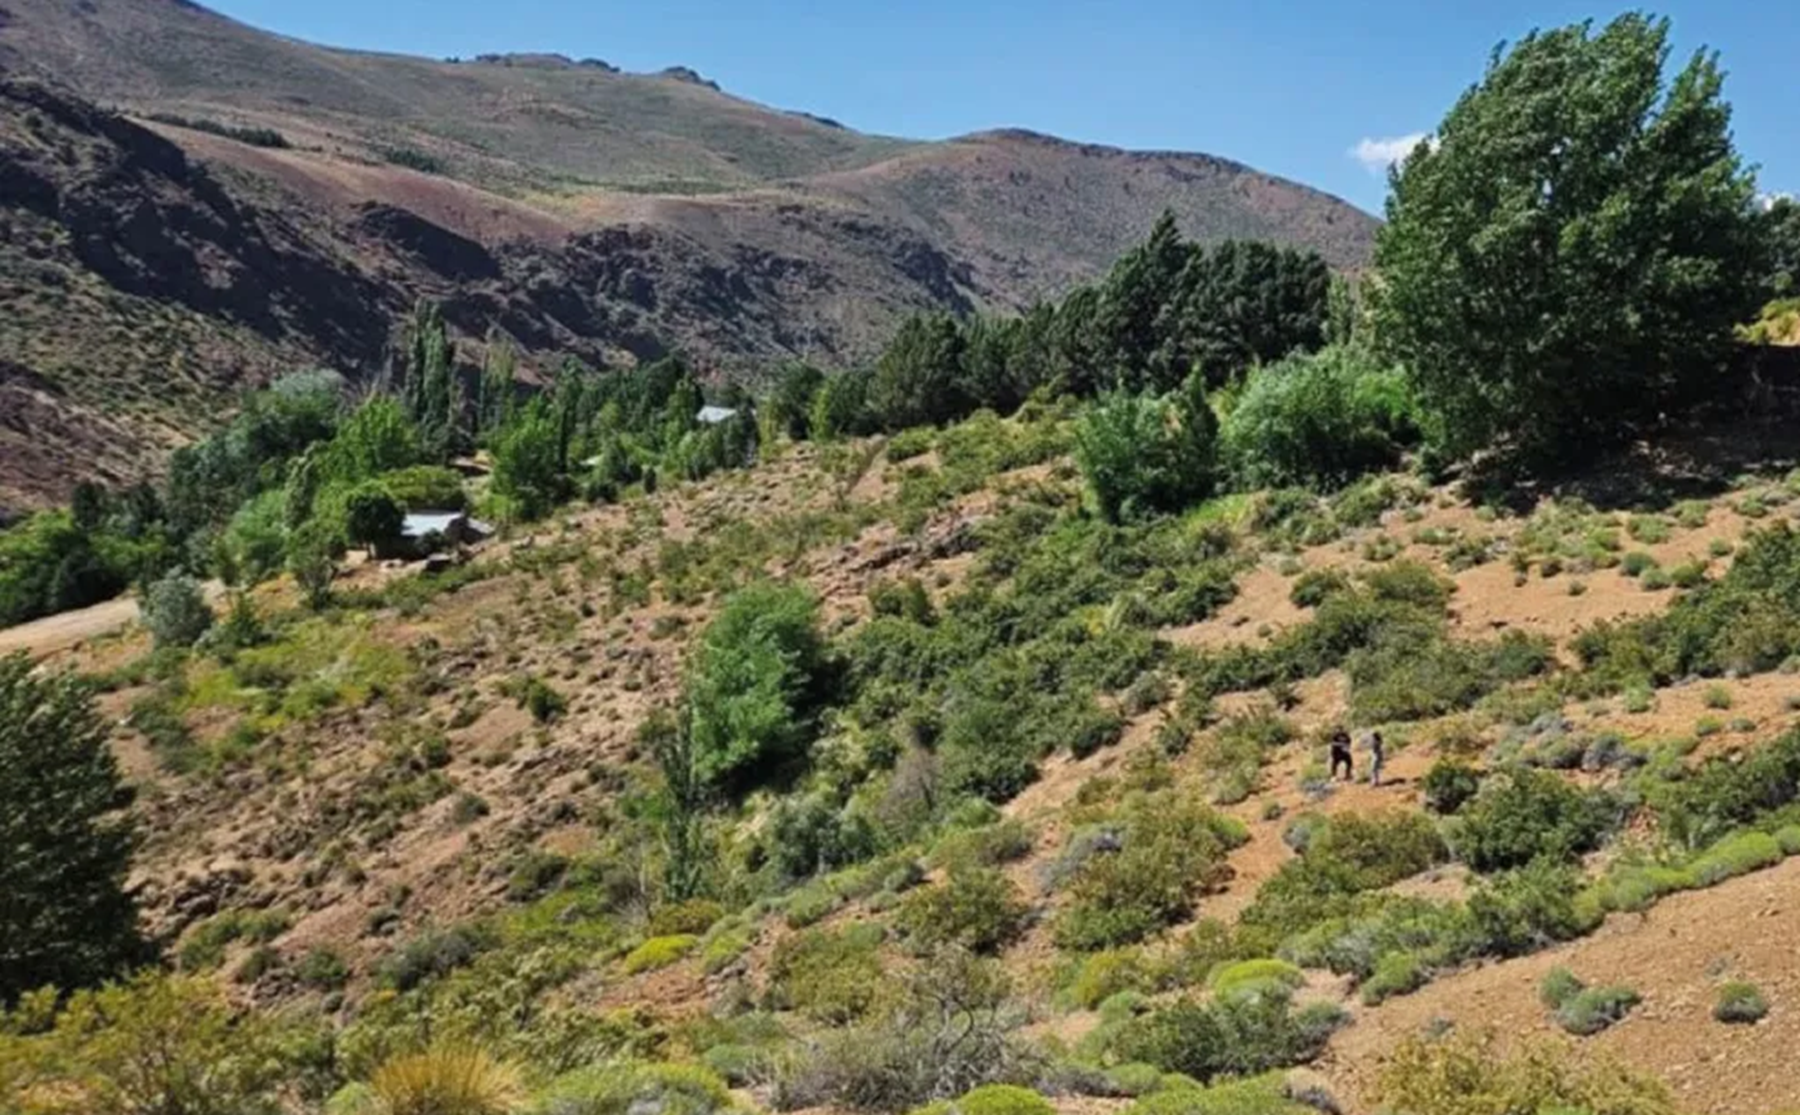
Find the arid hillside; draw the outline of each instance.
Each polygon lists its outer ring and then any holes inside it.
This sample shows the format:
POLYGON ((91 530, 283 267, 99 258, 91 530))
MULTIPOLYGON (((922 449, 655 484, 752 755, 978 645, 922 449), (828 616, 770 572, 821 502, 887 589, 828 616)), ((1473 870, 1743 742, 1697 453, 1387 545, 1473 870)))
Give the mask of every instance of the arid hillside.
POLYGON ((441 299, 456 334, 475 347, 497 329, 537 359, 624 363, 678 349, 716 371, 753 370, 790 357, 838 367, 869 358, 913 310, 1017 309, 1100 273, 1168 208, 1197 241, 1254 238, 1316 248, 1338 269, 1366 266, 1376 221, 1335 198, 1209 155, 1124 152, 1002 130, 934 144, 865 136, 837 124, 745 102, 684 71, 638 76, 542 54, 454 62, 326 49, 261 32, 179 0, 10 0, 1 8, 0 217, 10 234, 0 252, 0 383, 23 404, 6 412, 7 437, 38 442, 7 475, 0 499, 13 510, 64 497, 78 478, 117 480, 155 470, 164 450, 233 405, 236 391, 280 369, 320 363, 359 377, 384 368, 390 339, 378 324, 423 295, 441 299))
POLYGON ((1716 814, 1710 836, 1674 834, 1729 781, 1728 770, 1792 751, 1797 708, 1788 671, 1610 684, 1591 632, 1696 606, 1750 548, 1761 566, 1800 504, 1780 430, 1739 425, 1728 447, 1703 438, 1617 461, 1546 500, 1509 513, 1399 474, 1372 478, 1333 498, 1231 497, 1146 533, 1084 528, 1062 418, 976 421, 921 441, 790 447, 751 469, 567 517, 486 545, 468 566, 436 577, 369 563, 341 577, 330 614, 309 615, 280 581, 254 594, 268 636, 234 655, 155 656, 131 630, 53 656, 99 675, 149 834, 137 876, 150 920, 188 970, 218 972, 246 1002, 319 1006, 347 1029, 340 1057, 393 1037, 393 1008, 451 1020, 496 979, 524 1029, 456 1021, 521 1057, 552 1032, 719 1071, 751 1107, 792 1109, 829 1086, 834 1027, 877 1040, 884 1001, 853 988, 886 986, 938 941, 974 942, 1010 979, 1008 1027, 1069 1064, 1052 1075, 1065 1112, 1121 1111, 1157 1081, 1122 1061, 1136 1019, 1183 1002, 1224 1002, 1230 977, 1288 980, 1302 1016, 1335 1019, 1313 1068, 1284 1085, 1353 1113, 1378 1111, 1384 1068, 1408 1037, 1454 1030, 1571 1045, 1665 1080, 1682 1113, 1773 1115, 1800 1101, 1779 1051, 1795 1038, 1797 983, 1786 930, 1800 892, 1783 811, 1716 814), (1027 723, 1055 708, 1058 735, 1005 804, 838 870, 820 832, 903 832, 920 796, 957 779, 959 710, 947 703, 935 757, 912 736, 939 667, 923 659, 893 735, 847 706, 825 727, 806 782, 716 806, 712 902, 666 907, 653 881, 662 854, 635 805, 650 783, 645 720, 679 700, 704 632, 737 587, 765 576, 805 585, 819 599, 821 628, 858 671, 879 669, 881 641, 1006 613, 1035 629, 967 664, 969 681, 1014 656, 1055 680, 1013 710, 1027 723), (1600 809, 1587 841, 1551 852, 1563 906, 1535 891, 1510 841, 1550 842, 1562 820, 1500 836, 1507 810, 1538 808, 1553 786, 1600 809), (1271 681, 1246 664, 1294 654, 1354 601, 1442 628, 1383 646, 1378 632, 1271 681), (1594 1037, 1571 1036, 1538 988, 1558 965, 1590 984, 1628 988, 1637 1003, 1594 1037), (1384 782, 1333 780, 1325 769, 1327 735, 1342 723, 1385 733, 1384 782), (1175 888, 1131 928, 1100 916, 1147 900, 1136 877, 1096 873, 1143 840, 1159 859, 1130 863, 1175 888), (1714 1019, 1720 987, 1752 982, 1770 1006, 1754 1027, 1714 1019), (1304 881, 1333 856, 1368 856, 1363 883, 1304 881), (796 829, 792 808, 842 782, 850 798, 796 829), (1033 616, 1028 583, 1055 609, 1082 597, 1078 627, 1033 616), (1459 943, 1463 916, 1509 944, 1459 943), (1512 902, 1513 929, 1488 926, 1494 902, 1512 902), (1775 835, 1727 831, 1729 814, 1775 835), (524 975, 554 963, 547 987, 524 975))

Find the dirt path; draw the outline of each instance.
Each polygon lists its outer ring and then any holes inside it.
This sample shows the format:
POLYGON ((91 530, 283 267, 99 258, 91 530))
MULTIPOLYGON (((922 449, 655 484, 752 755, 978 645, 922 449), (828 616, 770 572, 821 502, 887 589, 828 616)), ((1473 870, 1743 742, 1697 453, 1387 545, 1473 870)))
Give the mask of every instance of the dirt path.
POLYGON ((0 655, 23 651, 35 658, 42 658, 87 640, 114 632, 136 621, 139 613, 136 598, 128 595, 88 607, 45 617, 13 627, 0 630, 0 655))
MULTIPOLYGON (((0 656, 22 651, 39 659, 75 646, 80 643, 114 633, 134 623, 140 616, 136 597, 128 594, 102 603, 45 617, 9 628, 0 629, 0 656)), ((215 604, 225 596, 225 586, 219 581, 208 581, 201 586, 209 604, 215 604)))

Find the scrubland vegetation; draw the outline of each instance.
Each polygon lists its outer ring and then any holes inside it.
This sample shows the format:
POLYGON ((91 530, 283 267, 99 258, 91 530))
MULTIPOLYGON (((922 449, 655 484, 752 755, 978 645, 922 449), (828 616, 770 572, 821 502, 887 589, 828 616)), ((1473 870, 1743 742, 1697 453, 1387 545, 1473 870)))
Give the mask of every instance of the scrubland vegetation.
MULTIPOLYGON (((22 655, 0 665, 0 890, 0 1089, 21 1112, 642 1113, 752 1108, 1040 1115, 1072 1096, 1147 1115, 1355 1110, 1303 1066, 1432 983, 1590 938, 1606 919, 1773 867, 1800 851, 1800 728, 1740 727, 1734 748, 1597 726, 1697 692, 1704 708, 1748 716, 1730 687, 1800 664, 1800 562, 1793 477, 1746 476, 1730 498, 1603 509, 1566 494, 1518 512, 1490 494, 1496 476, 1553 488, 1611 435, 1649 432, 1653 415, 1726 399, 1731 331, 1792 286, 1778 249, 1788 213, 1759 214, 1731 149, 1710 57, 1663 82, 1663 27, 1634 17, 1519 42, 1399 170, 1376 283, 1333 280, 1319 258, 1248 243, 1201 248, 1165 221, 1103 281, 1017 319, 913 320, 867 373, 782 368, 760 392, 702 383, 677 359, 611 372, 570 366, 528 395, 497 339, 480 374, 461 368, 433 307, 408 322, 402 382, 353 402, 329 376, 293 376, 254 396, 226 430, 177 454, 164 488, 98 492, 0 536, 0 618, 20 620, 140 585, 148 635, 36 672, 22 655), (377 578, 339 569, 348 548, 390 544, 406 511, 469 505, 510 531, 467 565, 377 578), (1494 572, 1493 593, 1599 584, 1655 605, 1574 629, 1465 623, 1468 577, 1494 572), (1318 762, 1334 724, 1381 730, 1418 791, 1334 784, 1318 762), (216 889, 189 891, 185 842, 228 838, 195 814, 270 822, 216 889), (1540 273, 1548 230, 1570 258, 1523 298, 1494 298, 1501 277, 1540 273), (133 804, 100 705, 143 750, 133 804), (135 853, 163 886, 134 898, 123 886, 135 853), (1457 224, 1514 205, 1520 223, 1457 224), (1749 524, 1717 553, 1716 519, 1749 524), (1597 166, 1551 167, 1566 148, 1597 166), (1490 232, 1492 256, 1459 250, 1490 232), (229 588, 215 610, 199 580, 229 588)), ((1678 1109, 1664 1085, 1585 1050, 1499 1043, 1472 1018, 1447 1035, 1408 1036, 1359 1079, 1367 1107, 1415 1115, 1658 1115, 1678 1109)), ((1582 980, 1579 965, 1550 970, 1533 1008, 1577 1041, 1628 1028, 1652 989, 1582 980)), ((1750 1027, 1780 1008, 1751 982, 1708 975, 1707 1024, 1750 1027)))

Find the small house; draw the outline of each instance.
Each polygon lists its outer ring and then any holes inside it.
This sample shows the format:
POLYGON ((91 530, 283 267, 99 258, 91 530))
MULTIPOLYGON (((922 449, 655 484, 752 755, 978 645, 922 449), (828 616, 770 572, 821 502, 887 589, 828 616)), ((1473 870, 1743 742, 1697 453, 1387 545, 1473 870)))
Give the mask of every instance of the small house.
POLYGON ((412 559, 424 558, 446 547, 465 546, 481 541, 492 535, 494 528, 462 511, 426 511, 409 513, 405 516, 394 556, 412 559))

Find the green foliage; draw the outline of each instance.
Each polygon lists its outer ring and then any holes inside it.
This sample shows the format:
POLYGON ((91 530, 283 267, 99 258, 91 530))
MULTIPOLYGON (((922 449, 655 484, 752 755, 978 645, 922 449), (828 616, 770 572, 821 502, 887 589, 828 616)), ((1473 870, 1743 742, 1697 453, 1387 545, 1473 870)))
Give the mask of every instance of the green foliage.
POLYGON ((492 492, 505 502, 505 510, 510 517, 526 521, 540 519, 566 497, 562 432, 542 397, 533 400, 498 436, 493 446, 492 492))
POLYGON ((993 953, 1015 940, 1024 929, 1028 909, 1014 884, 998 871, 991 868, 967 867, 951 871, 943 884, 913 890, 903 900, 896 917, 896 925, 917 946, 929 950, 953 944, 981 953, 993 953))
POLYGON ((1112 393, 1101 397, 1075 426, 1075 454, 1097 510, 1107 522, 1122 522, 1180 510, 1210 494, 1213 485, 1216 421, 1197 384, 1190 384, 1181 394, 1166 398, 1145 394, 1112 393))
POLYGON ((1235 483, 1242 488, 1305 486, 1328 490, 1341 488, 1364 474, 1396 466, 1403 448, 1417 439, 1417 427, 1408 383, 1399 371, 1375 365, 1362 349, 1333 346, 1312 355, 1300 355, 1252 371, 1224 421, 1221 436, 1222 456, 1235 483))
POLYGON ((342 423, 324 451, 320 466, 322 477, 328 483, 350 486, 421 463, 423 459, 418 431, 397 400, 377 394, 369 398, 342 423))
POLYGON ((352 544, 369 547, 372 552, 383 555, 400 538, 403 528, 405 511, 383 484, 372 481, 357 486, 346 495, 344 506, 345 539, 352 544))
POLYGON ((556 1115, 626 1115, 633 1111, 655 1110, 663 1115, 715 1115, 735 1109, 726 1085, 710 1070, 699 1065, 614 1062, 579 1069, 552 1082, 539 1096, 539 1110, 556 1115))
POLYGON ((1061 948, 1095 950, 1134 942, 1190 916, 1196 898, 1225 879, 1225 856, 1248 837, 1241 826, 1188 797, 1164 790, 1145 797, 1127 809, 1115 838, 1118 850, 1097 850, 1085 857, 1068 883, 1069 903, 1057 921, 1054 934, 1061 948))
POLYGON ((1593 849, 1615 824, 1616 810, 1604 793, 1582 791, 1550 772, 1516 769, 1492 775, 1455 820, 1450 839, 1456 854, 1474 870, 1485 873, 1521 867, 1537 859, 1563 862, 1593 849))
POLYGON ((1590 1036, 1605 1030, 1623 1019, 1641 1000, 1641 996, 1632 988, 1621 986, 1581 989, 1559 1005, 1556 1012, 1556 1020, 1565 1031, 1577 1036, 1590 1036))
POLYGON ((1222 965, 1208 975, 1207 986, 1217 999, 1253 995, 1259 996, 1271 994, 1286 995, 1305 983, 1304 973, 1291 963, 1277 959, 1250 959, 1222 965))
POLYGON ((1733 152, 1717 57, 1701 52, 1665 84, 1668 23, 1629 13, 1597 31, 1590 23, 1530 34, 1494 56, 1485 75, 1397 168, 1376 255, 1378 336, 1412 371, 1435 438, 1457 456, 1497 443, 1535 462, 1566 462, 1632 430, 1698 387, 1724 363, 1734 326, 1755 311, 1761 266, 1753 180, 1733 152))
POLYGON ((1525 955, 1554 943, 1582 937, 1597 927, 1604 915, 1597 902, 1581 890, 1582 877, 1574 869, 1539 860, 1525 867, 1494 877, 1470 896, 1467 907, 1474 935, 1470 945, 1475 955, 1514 956, 1525 955))
POLYGON ((443 929, 425 929, 392 952, 379 963, 376 974, 380 984, 398 991, 408 991, 431 979, 441 977, 469 964, 492 944, 491 938, 477 927, 465 924, 443 929))
POLYGON ((1313 1112, 1333 1110, 1335 1105, 1329 1096, 1309 1095, 1302 1100, 1291 1098, 1295 1093, 1284 1082, 1279 1072, 1248 1079, 1225 1081, 1198 1088, 1181 1076, 1173 1078, 1181 1083, 1142 1097, 1126 1110, 1129 1115, 1309 1115, 1313 1112))
POLYGON ((135 838, 131 819, 119 810, 131 800, 108 742, 108 733, 87 686, 69 674, 36 672, 30 658, 19 654, 0 659, 0 845, 9 850, 0 860, 0 954, 0 1006, 10 1005, 26 992, 49 983, 65 989, 91 986, 144 958, 134 903, 124 888, 135 838))
POLYGON ((883 966, 877 951, 882 937, 878 926, 859 926, 836 931, 814 929, 784 937, 775 947, 768 968, 768 995, 772 1006, 800 1011, 822 1022, 840 1024, 862 1017, 874 1004, 883 984, 883 966))
POLYGON ((1511 1047, 1505 1055, 1494 1032, 1475 1030, 1442 1039, 1409 1038, 1394 1051, 1381 1070, 1375 1096, 1386 1109, 1417 1115, 1505 1115, 1591 1112, 1597 1115, 1676 1115, 1678 1109, 1662 1084, 1585 1053, 1576 1057, 1560 1047, 1543 1044, 1511 1047))
POLYGON ((214 617, 199 584, 182 572, 171 572, 149 587, 142 604, 143 622, 150 631, 158 648, 187 647, 199 641, 213 625, 214 617))
POLYGON ((1004 1084, 989 1084, 973 1089, 958 1099, 918 1109, 912 1115, 1053 1115, 1054 1107, 1042 1095, 1028 1088, 1004 1084))
POLYGON ((381 484, 401 507, 409 512, 432 511, 461 511, 467 506, 467 497, 460 475, 451 468, 433 465, 421 465, 384 474, 377 478, 381 484))
POLYGON ((125 589, 135 572, 131 565, 129 552, 121 553, 106 545, 106 541, 77 526, 67 513, 51 512, 34 515, 15 526, 0 531, 0 625, 10 626, 44 615, 86 606, 116 596, 125 589))
POLYGON ((1384 953, 1376 963, 1370 977, 1363 982, 1359 990, 1360 999, 1366 1005, 1377 1005, 1392 997, 1408 994, 1425 985, 1430 976, 1423 961, 1414 953, 1403 951, 1384 953))
POLYGON ((328 531, 316 524, 310 524, 294 534, 288 547, 287 568, 293 576, 307 606, 316 611, 323 609, 330 602, 332 582, 335 576, 334 543, 328 531))
POLYGON ((1769 1008, 1767 1001, 1756 985, 1741 981, 1733 981, 1722 985, 1719 989, 1713 1012, 1714 1018, 1720 1022, 1730 1024, 1753 1024, 1765 1018, 1769 1008))
POLYGON ((1752 534, 1725 575, 1704 583, 1674 602, 1666 614, 1617 623, 1601 623, 1580 633, 1573 645, 1596 682, 1611 686, 1646 681, 1660 685, 1695 674, 1756 673, 1773 670, 1800 650, 1795 624, 1800 622, 1800 535, 1782 523, 1752 534))
POLYGON ((1144 1062, 1206 1082, 1222 1076, 1248 1076, 1309 1061, 1321 1051, 1332 1032, 1345 1021, 1342 1011, 1325 1003, 1296 1010, 1285 993, 1270 991, 1263 994, 1230 996, 1203 1004, 1185 1000, 1128 1021, 1112 1040, 1112 1053, 1121 1060, 1144 1062))
POLYGON ((1316 608, 1332 595, 1350 589, 1349 579, 1341 572, 1334 569, 1308 569, 1296 578, 1290 590, 1290 602, 1300 608, 1316 608))
POLYGON ((699 943, 699 938, 690 933, 652 938, 644 942, 624 957, 621 968, 629 975, 660 969, 675 964, 692 952, 699 943))
POLYGON ((1585 986, 1568 967, 1560 965, 1551 969, 1539 983, 1539 998, 1545 1007, 1553 1010, 1560 1008, 1584 990, 1585 986))
POLYGON ((1466 763, 1452 759, 1440 759, 1427 771, 1421 785, 1425 803, 1430 810, 1441 815, 1454 814, 1477 795, 1480 788, 1480 777, 1477 771, 1466 763))
POLYGON ((20 1029, 0 1024, 0 1083, 17 1083, 21 1091, 8 1090, 10 1100, 26 1097, 25 1111, 90 1115, 274 1115, 286 1109, 281 1098, 299 1074, 290 1038, 267 1015, 237 1011, 208 982, 146 971, 128 981, 76 993, 55 1012, 53 1024, 20 1029))
POLYGON ((732 595, 702 637, 687 679, 686 717, 695 752, 695 773, 704 783, 716 786, 754 782, 801 754, 814 729, 814 721, 830 683, 824 643, 817 630, 818 602, 804 586, 761 582, 732 595))

